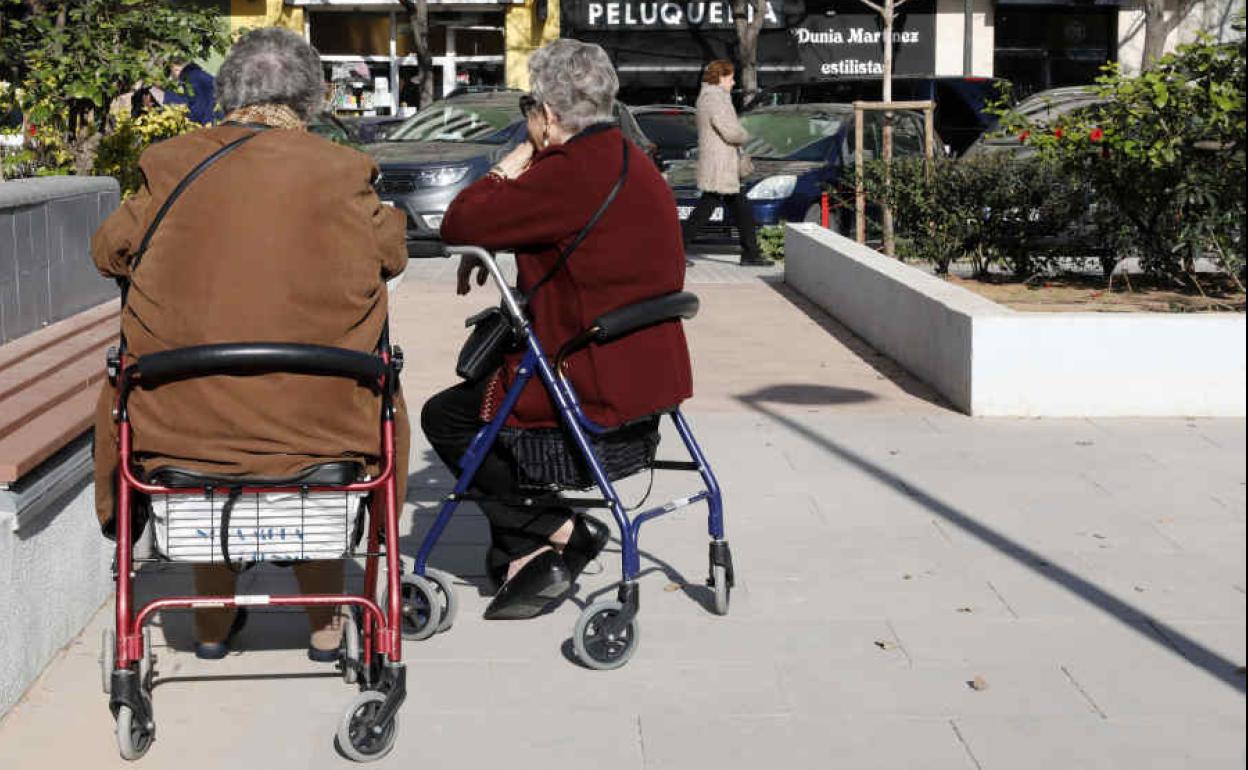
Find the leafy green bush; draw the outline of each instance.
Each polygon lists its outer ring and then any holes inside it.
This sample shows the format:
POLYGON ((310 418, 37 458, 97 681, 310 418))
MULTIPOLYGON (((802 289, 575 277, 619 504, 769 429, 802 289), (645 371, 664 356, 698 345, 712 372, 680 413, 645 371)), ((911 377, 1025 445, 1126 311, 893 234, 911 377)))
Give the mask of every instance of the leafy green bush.
POLYGON ((190 120, 188 110, 183 104, 150 111, 136 118, 124 117, 119 118, 114 131, 101 140, 95 160, 93 172, 97 175, 115 177, 120 184, 123 196, 127 197, 137 191, 144 181, 139 164, 139 157, 148 146, 156 142, 194 130, 200 126, 190 120))
POLYGON ((758 229, 757 235, 760 252, 763 257, 772 261, 783 260, 785 255, 784 226, 765 226, 758 229))
POLYGON ((1066 115, 1054 126, 1030 126, 1026 119, 1005 109, 1000 111, 1002 129, 1019 133, 1040 155, 1091 190, 1098 236, 1122 257, 1138 256, 1149 273, 1183 278, 1190 273, 1192 258, 1203 254, 1218 260, 1229 275, 1236 276, 1243 268, 1245 200, 1245 41, 1221 45, 1204 38, 1163 57, 1156 67, 1136 77, 1124 77, 1115 66, 1107 67, 1096 88, 1104 103, 1066 115))
POLYGON ((42 0, 36 4, 17 0, 0 0, 0 79, 8 86, 0 89, 0 111, 17 110, 23 115, 23 128, 35 128, 28 141, 41 173, 87 173, 92 169, 96 145, 109 129, 109 110, 117 98, 141 84, 164 86, 170 82, 169 65, 225 50, 229 43, 228 29, 215 7, 155 0, 42 0))
POLYGON ((1034 245, 1040 237, 1069 230, 1086 208, 1087 190, 1070 179, 1059 166, 1040 158, 1010 158, 1000 154, 958 160, 909 158, 893 160, 891 185, 885 185, 883 161, 866 164, 864 180, 868 199, 894 208, 899 257, 930 263, 938 273, 945 274, 953 261, 969 259, 976 274, 984 274, 996 263, 1004 266, 1017 276, 1027 277, 1044 268, 1050 258, 1060 255, 1034 245))

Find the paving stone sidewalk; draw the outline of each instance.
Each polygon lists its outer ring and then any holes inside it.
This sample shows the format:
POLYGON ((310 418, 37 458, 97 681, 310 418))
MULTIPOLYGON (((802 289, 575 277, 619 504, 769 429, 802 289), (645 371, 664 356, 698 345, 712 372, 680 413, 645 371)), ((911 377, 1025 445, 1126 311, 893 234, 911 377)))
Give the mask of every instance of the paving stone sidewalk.
MULTIPOLYGON (((559 610, 531 621, 486 623, 479 615, 489 601, 482 568, 485 519, 467 511, 451 525, 433 562, 457 575, 461 611, 454 629, 427 642, 405 644, 409 689, 396 749, 379 767, 672 769, 790 767, 1002 769, 1103 768, 1242 768, 1245 758, 1245 426, 1242 420, 977 420, 959 416, 831 321, 766 280, 699 283, 704 312, 688 326, 699 395, 688 406, 695 429, 723 481, 738 581, 729 617, 707 611, 705 518, 693 508, 643 529, 642 644, 629 666, 614 672, 590 672, 571 663, 569 636, 581 604, 608 591, 619 570, 617 545, 559 610)), ((215 664, 193 658, 187 616, 171 613, 160 619, 155 706, 159 737, 142 766, 183 770, 236 766, 322 768, 350 766, 332 752, 332 733, 353 691, 331 672, 302 658, 305 625, 298 614, 260 613, 240 638, 241 651, 215 664)), ((107 606, 0 725, 0 768, 120 767, 96 661, 99 635, 111 616, 107 606)), ((405 390, 414 404, 450 381, 450 359, 463 337, 462 318, 490 295, 455 299, 442 277, 406 281, 394 300, 395 337, 409 350, 405 390)), ((414 452, 403 552, 413 553, 451 479, 418 439, 414 452)), ((245 574, 240 591, 276 592, 294 588, 288 573, 270 568, 245 574)), ((141 576, 151 595, 188 589, 186 571, 170 567, 141 576)), ((686 480, 660 475, 651 498, 679 493, 686 480)), ((646 479, 626 482, 625 499, 640 499, 646 479)))

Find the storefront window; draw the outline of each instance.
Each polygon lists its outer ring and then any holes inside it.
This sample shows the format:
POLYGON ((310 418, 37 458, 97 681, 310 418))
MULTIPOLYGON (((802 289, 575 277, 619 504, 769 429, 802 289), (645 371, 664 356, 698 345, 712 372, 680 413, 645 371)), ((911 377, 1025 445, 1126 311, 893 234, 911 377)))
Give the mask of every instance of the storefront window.
MULTIPOLYGON (((330 108, 343 115, 410 115, 421 102, 420 72, 410 27, 404 14, 388 10, 315 10, 308 8, 307 33, 310 41, 318 50, 326 67, 326 79, 331 85, 330 108)), ((462 86, 500 86, 504 80, 504 53, 503 12, 496 10, 439 7, 431 14, 429 34, 434 98, 439 98, 462 86)), ((385 5, 374 0, 361 5, 385 5)))
POLYGON ((1064 8, 1059 13, 1050 8, 1010 8, 998 7, 995 18, 995 41, 994 74, 1013 83, 1016 97, 1022 98, 1038 91, 1064 86, 1089 84, 1095 80, 1104 64, 1116 58, 1117 8, 1064 8))

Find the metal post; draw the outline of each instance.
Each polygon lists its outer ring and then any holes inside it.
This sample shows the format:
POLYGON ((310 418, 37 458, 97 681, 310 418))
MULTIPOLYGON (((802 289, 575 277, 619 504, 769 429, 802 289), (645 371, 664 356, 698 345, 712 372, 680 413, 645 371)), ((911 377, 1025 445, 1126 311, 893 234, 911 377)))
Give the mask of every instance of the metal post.
POLYGON ((864 184, 863 144, 864 134, 864 114, 862 102, 854 102, 855 118, 855 176, 856 184, 855 197, 856 219, 855 232, 856 240, 860 243, 866 243, 866 198, 864 184))
POLYGON ((963 75, 970 77, 973 73, 973 45, 974 23, 974 0, 964 0, 964 26, 963 57, 963 75))
POLYGON ((399 98, 400 94, 399 71, 399 65, 397 55, 397 32, 398 28, 396 14, 392 11, 389 15, 390 24, 389 57, 390 115, 399 116, 399 98))

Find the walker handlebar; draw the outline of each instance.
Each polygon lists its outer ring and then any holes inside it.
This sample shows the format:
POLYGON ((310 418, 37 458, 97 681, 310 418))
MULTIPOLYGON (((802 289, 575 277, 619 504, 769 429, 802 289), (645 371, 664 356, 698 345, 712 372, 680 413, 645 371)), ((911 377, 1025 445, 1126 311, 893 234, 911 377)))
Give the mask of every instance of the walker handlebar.
POLYGON ((284 372, 289 373, 351 378, 374 385, 387 375, 389 367, 383 357, 353 350, 309 344, 254 342, 193 346, 158 352, 142 356, 124 371, 122 388, 127 389, 136 385, 157 385, 180 379, 216 375, 248 375, 284 372))
POLYGON ((489 251, 477 246, 447 246, 446 251, 449 256, 469 256, 480 260, 495 283, 500 292, 504 306, 516 323, 522 325, 527 325, 527 318, 516 298, 515 294, 508 285, 495 258, 489 251))

